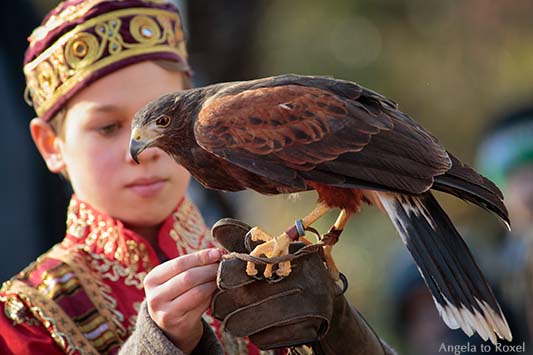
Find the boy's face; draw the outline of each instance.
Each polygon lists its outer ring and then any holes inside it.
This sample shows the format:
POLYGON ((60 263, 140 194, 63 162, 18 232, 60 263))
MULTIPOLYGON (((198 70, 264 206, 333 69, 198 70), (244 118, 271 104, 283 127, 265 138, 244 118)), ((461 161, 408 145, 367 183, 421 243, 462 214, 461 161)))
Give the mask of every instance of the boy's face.
POLYGON ((97 209, 118 219, 129 225, 140 227, 148 227, 161 223, 172 211, 185 192, 189 181, 189 173, 166 154, 157 148, 149 148, 139 156, 140 164, 134 162, 129 153, 129 144, 131 120, 139 109, 148 102, 166 93, 182 90, 182 74, 178 72, 170 72, 151 62, 141 62, 112 73, 100 79, 78 93, 68 102, 65 121, 62 134, 55 136, 54 148, 57 152, 52 165, 44 155, 50 169, 55 172, 63 170, 67 173, 75 193, 82 200, 87 202, 97 209))

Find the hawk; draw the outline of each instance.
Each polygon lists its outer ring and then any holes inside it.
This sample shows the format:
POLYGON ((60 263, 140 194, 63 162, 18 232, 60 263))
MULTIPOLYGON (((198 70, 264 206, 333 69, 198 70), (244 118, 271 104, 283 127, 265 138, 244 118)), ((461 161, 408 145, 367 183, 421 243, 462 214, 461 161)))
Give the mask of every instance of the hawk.
MULTIPOLYGON (((470 336, 476 331, 484 340, 512 339, 510 329, 499 305, 464 241, 431 192, 436 190, 451 194, 493 212, 509 227, 509 220, 502 193, 496 186, 446 150, 432 134, 398 108, 396 103, 377 93, 352 82, 325 77, 284 75, 249 81, 224 83, 168 94, 148 104, 135 115, 132 124, 130 152, 134 160, 147 147, 157 147, 169 154, 207 188, 229 191, 251 189, 263 194, 284 194, 313 190, 318 194, 317 207, 282 234, 274 238, 256 226, 252 231, 252 239, 265 240, 251 254, 271 257, 287 254, 290 241, 303 237, 303 229, 307 228, 330 209, 339 208, 341 213, 327 234, 329 242, 324 248, 329 267, 334 277, 338 274, 331 255, 332 246, 341 233, 350 216, 359 211, 363 203, 375 205, 389 216, 417 265, 432 295, 437 308, 445 323, 452 329, 460 328, 470 336)), ((275 272, 282 277, 290 273, 290 261, 278 264, 275 272)), ((254 263, 248 263, 247 274, 257 273, 254 263)), ((272 265, 266 265, 265 276, 272 277, 272 265)))

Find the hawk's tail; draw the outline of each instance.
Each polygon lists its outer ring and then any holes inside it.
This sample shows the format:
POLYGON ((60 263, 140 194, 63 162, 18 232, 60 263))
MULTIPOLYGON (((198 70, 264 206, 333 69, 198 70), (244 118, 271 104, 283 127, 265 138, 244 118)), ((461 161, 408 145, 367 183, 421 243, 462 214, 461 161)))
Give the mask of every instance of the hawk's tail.
POLYGON ((430 290, 440 315, 451 330, 461 328, 469 337, 476 331, 485 340, 490 339, 495 345, 497 336, 502 339, 512 340, 512 335, 510 329, 498 303, 495 298, 491 289, 481 272, 467 246, 448 217, 430 192, 415 196, 377 192, 381 203, 397 229, 403 241, 412 255, 425 282, 430 290))

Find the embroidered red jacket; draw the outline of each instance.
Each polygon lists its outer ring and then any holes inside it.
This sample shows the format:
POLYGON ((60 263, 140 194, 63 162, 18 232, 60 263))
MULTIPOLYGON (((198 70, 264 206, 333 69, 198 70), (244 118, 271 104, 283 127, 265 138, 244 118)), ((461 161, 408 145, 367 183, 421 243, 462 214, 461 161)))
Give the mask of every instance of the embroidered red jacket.
MULTIPOLYGON (((121 222, 98 212, 85 203, 73 197, 68 210, 66 238, 10 280, 5 282, 0 291, 0 352, 19 354, 116 354, 133 330, 140 305, 144 298, 143 278, 159 261, 153 248, 138 235, 124 227, 121 222)), ((167 258, 172 258, 212 246, 212 240, 202 218, 197 209, 189 200, 183 199, 163 224, 158 237, 158 245, 167 258)), ((243 339, 238 339, 220 331, 218 322, 207 314, 203 316, 213 328, 228 354, 259 354, 259 350, 243 339)))

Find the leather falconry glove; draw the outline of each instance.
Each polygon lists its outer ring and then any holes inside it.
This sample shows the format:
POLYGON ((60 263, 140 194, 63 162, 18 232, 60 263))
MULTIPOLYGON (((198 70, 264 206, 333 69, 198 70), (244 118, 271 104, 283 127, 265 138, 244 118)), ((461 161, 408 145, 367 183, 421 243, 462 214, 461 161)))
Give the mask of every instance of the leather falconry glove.
MULTIPOLYGON (((256 246, 246 234, 251 227, 237 220, 231 219, 222 219, 213 226, 212 233, 215 239, 226 249, 231 252, 223 258, 218 269, 217 282, 219 290, 213 298, 212 305, 213 316, 221 321, 225 330, 238 337, 248 336, 253 343, 263 350, 295 347, 301 345, 310 345, 315 355, 346 354, 385 355, 394 353, 387 345, 382 342, 358 312, 349 305, 340 288, 332 279, 322 260, 321 247, 317 245, 306 246, 302 243, 291 243, 290 250, 293 270, 289 276, 276 280, 266 280, 261 277, 250 277, 245 272, 248 253, 256 246)), ((262 258, 253 258, 259 269, 262 258)), ((263 275, 260 269, 257 275, 263 275)))

